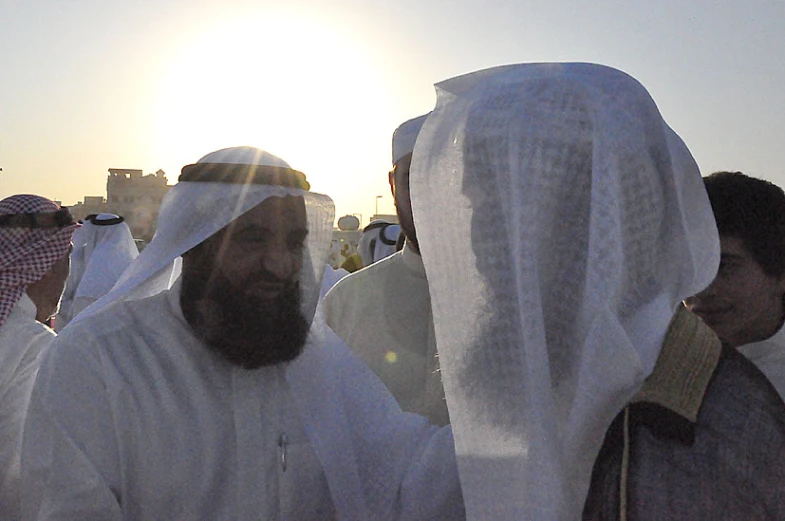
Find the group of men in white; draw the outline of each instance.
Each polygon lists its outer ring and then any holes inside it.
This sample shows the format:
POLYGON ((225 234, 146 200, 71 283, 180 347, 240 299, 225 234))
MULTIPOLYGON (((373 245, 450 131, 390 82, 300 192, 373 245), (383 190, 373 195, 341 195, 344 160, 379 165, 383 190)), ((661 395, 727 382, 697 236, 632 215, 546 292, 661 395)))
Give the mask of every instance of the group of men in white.
POLYGON ((185 167, 162 204, 156 236, 139 255, 122 217, 103 213, 76 224, 67 210, 40 196, 16 195, 0 200, 0 519, 21 520, 331 520, 695 520, 785 520, 785 192, 770 183, 732 171, 702 177, 686 145, 666 123, 640 83, 618 70, 595 64, 555 63, 499 66, 440 82, 434 111, 403 123, 393 134, 393 165, 389 178, 405 243, 400 250, 378 236, 368 266, 335 282, 327 266, 334 212, 330 197, 312 192, 305 175, 270 153, 249 146, 218 150, 185 167))

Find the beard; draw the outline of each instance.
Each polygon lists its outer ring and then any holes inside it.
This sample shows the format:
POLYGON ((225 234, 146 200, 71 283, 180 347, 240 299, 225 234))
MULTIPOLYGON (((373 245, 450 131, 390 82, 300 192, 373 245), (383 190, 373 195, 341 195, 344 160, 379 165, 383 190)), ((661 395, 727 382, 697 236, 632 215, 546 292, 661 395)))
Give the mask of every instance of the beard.
POLYGON ((398 223, 404 236, 413 248, 418 254, 420 253, 418 240, 412 216, 410 211, 407 213, 399 208, 406 207, 410 208, 410 206, 403 206, 399 204, 396 196, 395 200, 396 206, 396 213, 398 217, 398 223))
POLYGON ((399 212, 399 225, 405 237, 413 248, 418 254, 420 253, 419 244, 417 237, 416 230, 413 222, 409 218, 405 216, 402 218, 399 212))
POLYGON ((207 280, 198 272, 187 273, 183 271, 180 301, 184 317, 196 335, 210 350, 235 365, 251 370, 266 366, 288 362, 298 357, 303 351, 310 326, 301 312, 299 283, 291 282, 275 299, 263 299, 233 285, 221 275, 214 272, 207 280))

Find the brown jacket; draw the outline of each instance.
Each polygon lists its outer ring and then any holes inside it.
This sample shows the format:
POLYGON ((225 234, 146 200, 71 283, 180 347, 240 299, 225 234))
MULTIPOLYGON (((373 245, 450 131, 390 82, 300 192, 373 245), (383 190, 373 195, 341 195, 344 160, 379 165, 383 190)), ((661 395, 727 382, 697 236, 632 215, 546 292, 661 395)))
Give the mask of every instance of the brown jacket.
POLYGON ((735 350, 724 347, 714 333, 693 314, 681 307, 672 321, 655 369, 631 404, 618 415, 609 429, 595 465, 583 516, 583 520, 711 520, 785 520, 785 406, 774 388, 755 366, 735 350))

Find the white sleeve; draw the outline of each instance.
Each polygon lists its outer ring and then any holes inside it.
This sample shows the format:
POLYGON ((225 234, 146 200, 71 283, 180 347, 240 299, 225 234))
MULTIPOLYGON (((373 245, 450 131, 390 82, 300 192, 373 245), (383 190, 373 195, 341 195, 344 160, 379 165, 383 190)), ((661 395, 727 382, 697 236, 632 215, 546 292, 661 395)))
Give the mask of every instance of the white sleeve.
POLYGON ((288 375, 313 444, 329 482, 335 505, 341 519, 408 520, 464 520, 464 510, 451 429, 432 426, 424 417, 402 411, 382 382, 335 335, 328 331, 329 340, 319 347, 308 350, 291 366, 288 375))
POLYGON ((18 366, 14 364, 12 377, 0 389, 0 519, 18 519, 19 503, 20 460, 23 428, 30 397, 38 366, 36 360, 38 350, 28 348, 18 366))
POLYGON ((415 453, 403 479, 399 502, 400 511, 399 520, 440 520, 449 521, 466 519, 459 478, 453 438, 452 429, 449 425, 427 434, 420 446, 420 450, 415 453))
MULTIPOLYGON (((453 521, 465 519, 464 505, 461 491, 451 426, 437 427, 429 424, 426 418, 412 413, 402 412, 393 398, 375 404, 369 399, 373 393, 353 394, 361 400, 354 409, 362 413, 366 421, 352 421, 360 476, 372 513, 376 516, 406 521, 435 520, 453 521), (387 504, 382 499, 385 495, 391 503, 387 504)), ((387 390, 380 382, 379 391, 388 394, 387 390)), ((367 373, 377 378, 368 368, 367 373)))
MULTIPOLYGON (((74 342, 81 339, 70 330, 66 330, 43 356, 39 372, 33 391, 26 421, 22 452, 22 520, 93 520, 110 521, 123 519, 119 500, 119 469, 112 412, 102 375, 100 361, 96 352, 74 342)), ((81 329, 82 339, 86 336, 81 329)))

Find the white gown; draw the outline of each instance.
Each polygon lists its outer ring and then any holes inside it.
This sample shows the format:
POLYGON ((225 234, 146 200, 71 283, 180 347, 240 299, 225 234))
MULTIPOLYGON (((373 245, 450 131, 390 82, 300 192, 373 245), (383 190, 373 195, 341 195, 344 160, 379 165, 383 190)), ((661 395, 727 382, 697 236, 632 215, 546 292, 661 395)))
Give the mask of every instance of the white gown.
POLYGON ((20 458, 22 443, 22 433, 28 404, 38 368, 38 355, 49 346, 55 337, 54 331, 35 320, 36 306, 24 293, 0 328, 0 520, 16 520, 19 515, 19 498, 20 458))
POLYGON ((421 257, 406 244, 401 252, 396 253, 342 279, 329 291, 322 304, 327 324, 382 380, 404 410, 426 416, 434 425, 444 425, 450 422, 437 362, 437 351, 428 285, 421 257))
POLYGON ((450 429, 435 430, 421 417, 402 413, 378 380, 334 337, 321 336, 313 331, 328 329, 314 327, 305 352, 291 364, 250 371, 233 366, 209 352, 192 334, 179 311, 179 283, 171 290, 140 301, 121 302, 66 329, 42 361, 41 374, 32 398, 23 452, 23 519, 119 520, 124 519, 298 519, 459 519, 464 516, 450 429))

